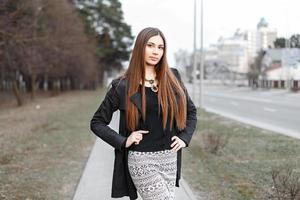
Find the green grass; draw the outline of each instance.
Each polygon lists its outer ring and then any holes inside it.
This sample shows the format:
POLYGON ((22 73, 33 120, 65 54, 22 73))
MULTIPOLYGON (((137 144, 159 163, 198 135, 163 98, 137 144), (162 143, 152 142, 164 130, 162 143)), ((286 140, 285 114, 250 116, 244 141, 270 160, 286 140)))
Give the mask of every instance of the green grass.
POLYGON ((0 200, 43 200, 72 199, 75 190, 94 142, 95 136, 89 131, 89 122, 101 100, 102 90, 96 91, 87 91, 69 92, 56 97, 38 99, 20 108, 12 108, 0 111, 0 124, 1 128, 0 135, 0 143, 1 147, 0 158, 0 200), (41 109, 34 108, 37 104, 41 105, 41 109))
POLYGON ((273 167, 290 165, 296 171, 300 172, 300 140, 277 134, 237 122, 214 114, 199 110, 197 131, 194 135, 189 148, 184 151, 183 160, 183 174, 190 184, 198 196, 200 196, 204 199, 231 200, 265 199, 272 186, 271 172, 273 167), (229 137, 228 143, 220 153, 216 155, 205 151, 202 144, 204 142, 202 137, 203 133, 209 131, 229 137))

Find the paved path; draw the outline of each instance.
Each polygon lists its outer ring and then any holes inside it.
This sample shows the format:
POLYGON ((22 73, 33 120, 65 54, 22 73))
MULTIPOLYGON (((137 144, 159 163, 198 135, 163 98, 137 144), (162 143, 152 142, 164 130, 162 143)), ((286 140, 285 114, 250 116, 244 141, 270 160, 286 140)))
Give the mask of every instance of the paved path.
MULTIPOLYGON (((113 167, 114 155, 113 148, 102 140, 97 138, 88 160, 81 178, 76 190, 73 200, 112 200, 116 198, 111 198, 111 191, 112 179, 113 167)), ((176 187, 176 200, 197 200, 184 179, 182 177, 180 180, 180 188, 176 187)), ((113 117, 112 121, 110 125, 114 130, 118 130, 118 112, 116 112, 113 117)), ((118 198, 118 199, 122 200, 129 199, 128 197, 118 198)), ((139 197, 138 200, 142 200, 139 197)))

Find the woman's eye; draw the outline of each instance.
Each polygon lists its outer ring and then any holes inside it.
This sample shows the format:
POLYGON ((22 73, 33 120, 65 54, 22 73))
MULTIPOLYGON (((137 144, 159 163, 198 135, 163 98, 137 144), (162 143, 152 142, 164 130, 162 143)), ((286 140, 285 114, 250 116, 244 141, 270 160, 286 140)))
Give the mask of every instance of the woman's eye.
POLYGON ((159 49, 164 50, 164 47, 159 47, 159 49))
POLYGON ((152 47, 154 45, 150 44, 147 44, 148 47, 152 47))

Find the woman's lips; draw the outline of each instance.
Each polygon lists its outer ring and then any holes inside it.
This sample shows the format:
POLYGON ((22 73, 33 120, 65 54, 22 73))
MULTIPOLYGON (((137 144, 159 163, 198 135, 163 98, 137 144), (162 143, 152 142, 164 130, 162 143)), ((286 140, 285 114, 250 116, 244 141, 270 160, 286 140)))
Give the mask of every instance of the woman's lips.
POLYGON ((158 59, 159 58, 152 57, 148 57, 153 61, 157 61, 158 59))

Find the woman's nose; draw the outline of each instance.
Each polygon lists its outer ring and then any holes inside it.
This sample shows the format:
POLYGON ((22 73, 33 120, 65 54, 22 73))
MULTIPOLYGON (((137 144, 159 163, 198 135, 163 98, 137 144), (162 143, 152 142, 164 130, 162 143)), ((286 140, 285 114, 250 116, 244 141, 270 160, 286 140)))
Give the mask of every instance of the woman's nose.
POLYGON ((153 49, 152 53, 157 54, 158 54, 158 48, 153 48, 153 49))

